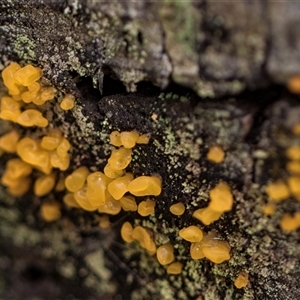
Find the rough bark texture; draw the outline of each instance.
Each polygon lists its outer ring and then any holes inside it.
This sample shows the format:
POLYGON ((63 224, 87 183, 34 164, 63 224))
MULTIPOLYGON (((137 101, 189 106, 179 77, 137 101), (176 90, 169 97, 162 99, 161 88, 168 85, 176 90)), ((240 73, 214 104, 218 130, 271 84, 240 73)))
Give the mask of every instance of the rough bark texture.
MULTIPOLYGON (((56 101, 45 105, 44 110, 53 125, 61 128, 72 144, 72 166, 67 174, 80 164, 102 171, 111 150, 107 137, 112 130, 135 130, 152 135, 150 144, 136 147, 129 169, 136 175, 159 173, 163 179, 163 192, 156 200, 155 215, 143 219, 133 212, 111 217, 112 227, 108 229, 99 228, 99 214, 63 208, 61 220, 51 224, 44 222, 38 213, 42 202, 54 197, 61 202, 62 194, 52 194, 39 199, 31 193, 20 199, 15 199, 0 190, 0 299, 7 299, 225 299, 292 300, 300 298, 299 230, 291 233, 283 232, 278 226, 283 213, 300 211, 300 202, 292 198, 278 204, 275 215, 268 217, 261 212, 266 200, 265 187, 268 182, 287 177, 285 149, 300 142, 300 138, 292 134, 291 127, 300 121, 300 98, 288 92, 283 85, 291 75, 300 74, 300 48, 299 39, 300 5, 296 3, 281 3, 261 1, 219 2, 212 1, 150 2, 51 1, 21 1, 0 1, 0 54, 1 70, 12 60, 22 64, 31 63, 42 68, 45 82, 52 84, 58 91, 58 96, 68 93, 76 94, 76 108, 70 112, 62 113, 56 101), (178 238, 178 230, 189 225, 200 224, 192 216, 193 210, 207 206, 209 190, 220 180, 228 182, 233 190, 235 201, 233 210, 211 225, 201 227, 207 232, 214 229, 232 248, 230 261, 215 265, 207 260, 194 261, 189 258, 189 244, 178 238), (184 264, 183 274, 169 277, 163 267, 136 244, 123 244, 119 232, 124 220, 147 227, 153 231, 157 245, 169 239, 175 246, 175 254, 184 264), (226 151, 225 163, 218 165, 208 162, 206 156, 208 149, 217 143, 226 151), (239 290, 232 284, 241 269, 249 273, 250 282, 247 288, 239 290), (185 202, 187 211, 180 219, 169 212, 169 206, 179 201, 185 202)), ((44 131, 22 129, 23 135, 38 136, 44 131)), ((11 156, 6 154, 0 158, 2 174, 6 162, 11 156)), ((11 125, 1 122, 1 133, 6 132, 11 125)), ((5 88, 1 85, 1 94, 5 94, 5 88)))

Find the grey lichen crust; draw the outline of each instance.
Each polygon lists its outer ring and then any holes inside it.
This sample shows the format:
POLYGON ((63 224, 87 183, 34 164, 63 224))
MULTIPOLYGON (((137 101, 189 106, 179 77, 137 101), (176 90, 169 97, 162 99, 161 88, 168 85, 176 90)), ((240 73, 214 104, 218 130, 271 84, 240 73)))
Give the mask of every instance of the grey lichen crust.
MULTIPOLYGON (((117 294, 134 299, 195 299, 292 300, 300 298, 299 232, 285 233, 278 226, 283 213, 300 211, 300 203, 292 198, 278 204, 275 215, 270 217, 263 215, 262 208, 268 200, 264 189, 268 182, 286 177, 284 149, 300 141, 291 132, 292 125, 300 121, 299 99, 288 94, 281 96, 282 88, 267 89, 232 98, 206 101, 182 91, 161 93, 154 88, 141 88, 138 93, 117 94, 112 86, 108 95, 105 79, 110 76, 122 82, 130 92, 136 91, 138 82, 147 80, 164 89, 171 81, 189 88, 205 98, 238 93, 246 87, 264 86, 268 33, 269 19, 262 17, 267 9, 265 3, 239 4, 203 2, 129 2, 69 1, 68 5, 57 2, 39 1, 39 6, 33 1, 4 2, 0 3, 0 49, 2 66, 12 60, 23 63, 32 63, 42 68, 44 73, 44 82, 53 84, 57 90, 57 99, 43 107, 52 126, 60 128, 72 143, 72 169, 84 164, 92 170, 102 170, 112 149, 108 136, 112 130, 134 130, 152 135, 150 144, 137 146, 133 151, 133 160, 127 169, 136 175, 159 174, 163 179, 163 192, 156 200, 155 213, 148 218, 129 213, 113 218, 113 227, 105 230, 98 227, 99 215, 78 210, 63 208, 61 220, 50 225, 41 220, 39 209, 42 202, 52 197, 61 200, 62 194, 52 194, 41 199, 30 194, 21 199, 13 199, 0 190, 0 234, 7 246, 2 249, 4 255, 0 262, 8 273, 17 257, 19 248, 31 251, 44 263, 55 262, 56 273, 67 282, 65 288, 68 292, 79 282, 86 290, 79 297, 95 299, 111 299, 117 294), (136 225, 142 225, 152 231, 157 245, 170 241, 174 244, 176 259, 184 264, 183 273, 177 276, 168 275, 162 266, 136 243, 124 245, 119 235, 120 226, 125 219, 136 225), (199 225, 205 232, 216 231, 219 238, 228 241, 231 247, 231 260, 216 266, 207 260, 195 261, 190 258, 189 244, 178 237, 178 230, 189 225, 199 225), (193 212, 208 205, 209 192, 221 179, 231 186, 235 200, 233 210, 211 225, 205 226, 191 216, 193 212), (215 165, 206 159, 208 148, 215 145, 220 145, 226 154, 224 163, 215 165), (76 106, 71 112, 63 113, 57 104, 66 91, 76 94, 76 106), (240 271, 248 272, 250 281, 246 288, 239 290, 232 284, 240 271), (170 205, 181 201, 186 205, 186 213, 181 217, 175 217, 169 211, 170 205), (104 97, 91 87, 91 82, 103 93, 104 97)), ((6 299, 12 296, 12 290, 0 275, 0 286, 6 299)), ((41 136, 42 131, 22 130, 23 134, 41 136)), ((268 64, 271 77, 276 69, 273 56, 272 64, 268 64)), ((2 156, 1 161, 1 172, 10 157, 2 156)), ((290 74, 287 70, 280 80, 285 81, 290 74)), ((19 279, 22 272, 12 274, 19 279)), ((19 259, 23 267, 28 262, 19 259)), ((54 294, 55 299, 66 294, 54 294)), ((271 50, 272 55, 276 55, 276 49, 271 50)))

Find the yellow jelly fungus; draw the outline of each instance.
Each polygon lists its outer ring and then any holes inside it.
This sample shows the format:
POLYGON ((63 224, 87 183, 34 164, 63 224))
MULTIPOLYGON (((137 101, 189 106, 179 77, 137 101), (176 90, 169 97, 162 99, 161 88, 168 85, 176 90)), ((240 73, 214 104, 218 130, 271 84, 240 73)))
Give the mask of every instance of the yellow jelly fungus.
POLYGON ((34 184, 34 193, 35 195, 40 197, 48 194, 54 188, 55 184, 55 175, 53 174, 49 174, 51 175, 44 175, 37 178, 34 184))
POLYGON ((66 157, 62 157, 57 154, 56 151, 51 153, 50 160, 52 167, 54 167, 60 169, 62 171, 63 171, 67 170, 70 164, 70 157, 68 154, 66 157))
POLYGON ((129 222, 125 222, 122 226, 121 231, 121 236, 124 241, 128 243, 129 243, 133 242, 134 238, 133 240, 132 233, 133 233, 133 229, 132 225, 129 222))
POLYGON ((160 195, 161 191, 161 187, 162 181, 159 177, 153 176, 140 176, 131 181, 128 187, 130 193, 136 196, 144 196, 151 195, 156 196, 160 195))
POLYGON ((196 242, 200 242, 203 238, 203 233, 201 229, 197 227, 192 225, 192 226, 187 227, 180 230, 179 232, 179 236, 185 240, 189 242, 196 243, 196 242))
POLYGON ((296 123, 298 124, 295 124, 292 128, 293 133, 296 135, 300 135, 300 123, 296 123))
POLYGON ((122 145, 126 148, 132 148, 134 147, 139 136, 139 134, 137 132, 133 131, 129 132, 125 131, 120 133, 120 137, 122 145))
POLYGON ((287 82, 287 87, 289 91, 296 94, 300 93, 300 76, 298 75, 294 75, 290 77, 287 82))
POLYGON ((110 158, 108 159, 108 163, 109 163, 111 168, 115 170, 122 170, 126 168, 128 166, 132 159, 132 151, 131 149, 127 149, 123 147, 120 148, 112 151, 110 158))
POLYGON ((21 113, 20 107, 21 109, 21 104, 17 101, 10 97, 6 97, 6 96, 1 98, 1 108, 0 117, 1 119, 11 121, 16 122, 21 113))
POLYGON ((286 213, 283 216, 280 222, 280 226, 282 230, 287 231, 287 232, 297 230, 299 227, 300 229, 300 212, 298 212, 294 214, 294 216, 290 214, 286 213))
POLYGON ((52 87, 46 87, 48 88, 43 88, 43 90, 41 92, 40 99, 41 97, 41 102, 45 102, 49 100, 52 100, 54 98, 55 94, 55 89, 52 87))
POLYGON ((268 203, 264 206, 263 207, 263 213, 268 216, 273 215, 275 213, 276 209, 276 207, 274 203, 268 203))
POLYGON ((185 211, 185 207, 183 203, 181 202, 171 205, 169 209, 171 213, 177 216, 181 216, 185 211))
POLYGON ((41 87, 39 83, 37 82, 36 82, 32 83, 32 84, 28 86, 28 91, 32 93, 37 93, 40 89, 41 87))
POLYGON ((210 232, 203 240, 201 244, 201 247, 204 254, 206 258, 217 264, 218 264, 230 259, 230 252, 231 248, 227 241, 223 241, 217 238, 215 232, 210 232))
POLYGON ((239 289, 246 287, 248 283, 249 279, 249 277, 247 273, 243 271, 241 271, 238 275, 234 283, 235 287, 239 289))
POLYGON ((99 227, 103 229, 107 229, 111 227, 111 225, 109 217, 106 215, 102 215, 104 216, 100 216, 99 219, 99 227))
POLYGON ((287 163, 286 169, 287 169, 289 173, 294 174, 300 175, 300 161, 291 161, 287 163))
POLYGON ((64 158, 67 156, 68 156, 68 151, 70 150, 71 146, 69 142, 66 138, 62 138, 62 139, 57 148, 56 149, 57 154, 61 157, 64 158))
POLYGON ((79 190, 84 186, 86 179, 89 174, 89 171, 87 167, 83 166, 77 169, 72 173, 66 177, 65 181, 65 185, 69 192, 75 192, 79 190))
POLYGON ((18 197, 20 197, 27 193, 29 191, 31 184, 31 178, 27 177, 23 178, 20 178, 15 181, 14 185, 8 187, 8 193, 13 196, 18 197))
POLYGON ((87 195, 89 203, 93 206, 96 207, 100 206, 105 204, 107 196, 107 192, 106 190, 108 185, 111 180, 111 179, 101 172, 92 172, 87 178, 87 195))
POLYGON ((62 136, 62 131, 61 133, 60 129, 56 128, 49 128, 48 132, 48 136, 57 138, 61 140, 62 136))
POLYGON ((168 274, 173 275, 177 275, 181 273, 182 272, 183 264, 179 262, 175 262, 171 264, 167 267, 167 270, 166 270, 168 274))
POLYGON ((207 154, 207 159, 212 162, 216 163, 220 163, 224 160, 225 154, 221 147, 217 146, 214 146, 210 148, 207 154))
POLYGON ((6 152, 12 153, 16 152, 17 146, 17 144, 20 138, 20 134, 15 130, 13 130, 5 134, 0 137, 0 148, 6 152))
POLYGON ((137 205, 134 197, 132 196, 123 196, 119 201, 121 206, 124 211, 137 211, 138 206, 137 205))
POLYGON ((289 188, 292 194, 295 195, 300 194, 300 176, 292 176, 288 178, 287 181, 289 188))
POLYGON ((98 208, 93 206, 92 206, 88 200, 87 195, 87 188, 85 185, 84 187, 74 193, 74 197, 79 206, 83 209, 87 211, 94 211, 98 208))
POLYGON ((147 230, 140 226, 136 226, 133 230, 132 235, 133 239, 138 241, 142 247, 148 251, 150 255, 154 255, 156 252, 156 246, 149 233, 147 230))
POLYGON ((33 102, 38 96, 39 95, 35 92, 32 92, 26 91, 21 94, 21 99, 24 101, 22 102, 28 103, 33 102))
POLYGON ((22 159, 24 161, 30 164, 40 170, 46 174, 50 174, 52 170, 52 165, 51 167, 49 153, 45 150, 40 147, 39 142, 30 138, 26 137, 22 139, 18 142, 17 149, 17 153, 22 159))
POLYGON ((39 110, 31 109, 27 109, 20 114, 17 119, 17 123, 25 127, 31 127, 33 126, 44 127, 48 126, 48 120, 42 116, 41 112, 37 111, 39 110))
POLYGON ((118 147, 122 146, 121 137, 120 133, 117 131, 113 131, 110 135, 110 144, 114 145, 114 146, 118 147))
POLYGON ((15 80, 14 75, 21 67, 19 64, 15 63, 11 63, 10 65, 5 68, 2 72, 2 76, 5 86, 8 88, 10 96, 11 95, 18 95, 20 92, 20 87, 19 83, 15 80))
POLYGON ((32 84, 36 81, 40 79, 42 75, 42 70, 31 65, 26 65, 26 66, 18 70, 14 73, 14 79, 20 84, 24 86, 28 86, 32 84))
POLYGON ((123 176, 125 172, 124 170, 115 170, 111 168, 110 164, 107 164, 104 168, 104 174, 108 177, 113 179, 123 176))
POLYGON ((223 213, 221 212, 217 212, 213 210, 209 207, 205 208, 204 208, 196 210, 193 214, 193 218, 194 217, 199 220, 204 224, 206 225, 210 225, 213 222, 219 219, 223 213))
POLYGON ((136 142, 138 144, 148 144, 150 140, 150 135, 148 134, 143 134, 139 136, 136 142))
POLYGON ((65 179, 66 178, 63 177, 59 178, 59 179, 55 187, 55 191, 60 192, 64 191, 65 189, 65 179))
POLYGON ((290 197, 290 192, 288 186, 282 181, 276 181, 278 182, 270 183, 268 184, 266 188, 266 192, 271 201, 280 201, 290 197))
POLYGON ((174 248, 172 244, 171 243, 167 243, 157 248, 156 256, 157 254, 157 259, 161 265, 166 265, 171 263, 174 259, 174 248))
POLYGON ((216 185, 213 189, 211 189, 209 193, 210 195, 210 199, 209 208, 214 211, 222 213, 223 212, 229 211, 232 209, 233 203, 233 197, 231 191, 231 190, 228 184, 224 182, 220 182, 220 183, 216 185))
POLYGON ((125 175, 114 180, 108 184, 108 190, 112 197, 116 200, 118 200, 122 198, 127 191, 128 193, 128 187, 129 183, 133 180, 133 175, 130 173, 126 173, 125 175))
POLYGON ((60 138, 48 136, 44 136, 42 139, 41 143, 41 147, 45 149, 46 150, 50 151, 55 150, 58 146, 60 142, 60 138))
POLYGON ((15 179, 22 178, 20 177, 25 177, 31 174, 32 172, 32 166, 31 166, 25 162, 18 158, 13 158, 15 159, 11 159, 7 162, 6 167, 5 173, 9 173, 10 178, 15 179))
POLYGON ((143 217, 151 215, 154 211, 155 207, 155 201, 151 200, 152 199, 148 199, 146 200, 141 202, 138 206, 138 213, 143 217))
POLYGON ((73 95, 69 94, 67 94, 62 100, 61 104, 60 102, 60 107, 64 110, 69 110, 73 108, 75 104, 75 97, 73 95))
POLYGON ((107 194, 106 199, 106 201, 104 205, 103 205, 98 208, 98 211, 102 213, 106 213, 112 215, 117 215, 121 210, 121 205, 119 201, 117 201, 111 197, 110 198, 107 194))
POLYGON ((75 198, 73 193, 66 193, 68 194, 64 195, 63 200, 64 203, 67 207, 72 208, 80 208, 80 206, 77 202, 75 198))
POLYGON ((202 250, 202 246, 201 248, 202 243, 200 242, 195 242, 197 243, 192 243, 190 247, 190 254, 192 258, 192 259, 197 260, 204 258, 205 256, 202 250))
POLYGON ((47 203, 43 203, 40 210, 42 218, 46 221, 49 222, 55 221, 59 219, 61 215, 61 212, 59 203, 55 202, 51 202, 47 203))
POLYGON ((289 147, 286 151, 286 154, 287 158, 291 159, 292 160, 300 160, 300 146, 297 145, 289 147))

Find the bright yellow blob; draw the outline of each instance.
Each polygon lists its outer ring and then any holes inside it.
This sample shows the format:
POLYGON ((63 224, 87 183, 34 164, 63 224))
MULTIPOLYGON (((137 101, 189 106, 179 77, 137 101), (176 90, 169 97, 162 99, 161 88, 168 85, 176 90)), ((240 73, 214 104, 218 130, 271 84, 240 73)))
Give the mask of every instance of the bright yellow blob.
POLYGON ((171 213, 175 215, 180 216, 185 212, 185 207, 183 203, 181 202, 171 205, 169 209, 171 213))
POLYGON ((134 242, 132 241, 134 240, 132 235, 133 231, 133 227, 132 226, 129 222, 125 222, 122 226, 121 231, 121 236, 124 241, 128 243, 134 242))
POLYGON ((268 184, 266 188, 266 192, 271 201, 280 201, 290 197, 290 191, 287 185, 282 181, 279 181, 275 182, 268 184))
POLYGON ((179 262, 176 262, 172 263, 168 266, 166 271, 167 271, 168 274, 173 275, 177 275, 181 273, 182 272, 183 264, 179 262))
POLYGON ((247 286, 249 280, 249 276, 246 272, 242 271, 238 274, 238 275, 234 283, 235 287, 239 289, 243 288, 247 286))
POLYGON ((157 254, 157 259, 161 265, 163 265, 170 264, 174 259, 174 248, 172 244, 170 243, 166 243, 166 244, 159 246, 157 249, 156 256, 157 254))
POLYGON ((67 94, 62 100, 61 104, 60 102, 60 107, 64 110, 69 110, 73 108, 75 104, 75 97, 73 95, 69 94, 67 94))
POLYGON ((197 227, 192 225, 192 226, 187 227, 180 230, 179 232, 179 236, 185 240, 189 242, 196 243, 196 242, 200 242, 203 238, 203 233, 201 229, 197 227))
POLYGON ((47 203, 43 203, 40 210, 42 218, 46 221, 48 222, 52 222, 57 220, 60 218, 61 214, 60 205, 56 202, 51 202, 47 203))
POLYGON ((128 187, 130 193, 136 196, 146 196, 151 195, 156 196, 160 195, 161 191, 161 186, 162 182, 160 178, 155 176, 140 176, 131 181, 128 187))
POLYGON ((212 146, 214 147, 209 148, 209 150, 207 154, 207 159, 212 162, 216 163, 220 163, 223 162, 225 155, 225 153, 221 147, 217 146, 212 146))
POLYGON ((151 200, 152 199, 148 199, 146 200, 141 202, 138 206, 138 213, 143 217, 151 215, 154 211, 155 207, 155 201, 151 200))

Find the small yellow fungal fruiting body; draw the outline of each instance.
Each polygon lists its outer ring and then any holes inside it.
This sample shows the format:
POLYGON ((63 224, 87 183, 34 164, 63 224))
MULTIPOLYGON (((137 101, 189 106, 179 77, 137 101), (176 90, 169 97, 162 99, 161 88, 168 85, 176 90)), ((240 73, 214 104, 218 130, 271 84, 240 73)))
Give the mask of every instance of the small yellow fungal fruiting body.
POLYGON ((235 287, 239 289, 243 288, 247 286, 249 280, 249 276, 246 272, 242 271, 238 274, 238 275, 234 283, 235 287))
POLYGON ((116 150, 113 150, 111 156, 108 160, 108 162, 113 170, 117 170, 117 171, 125 169, 128 166, 132 159, 132 151, 133 150, 122 147, 116 150))
POLYGON ((99 227, 103 229, 107 229, 111 227, 111 225, 109 217, 106 215, 102 215, 104 216, 100 216, 99 219, 99 227))
POLYGON ((18 95, 20 92, 20 87, 19 83, 15 80, 14 75, 21 67, 19 64, 15 63, 11 63, 10 65, 5 68, 2 72, 2 76, 5 86, 8 88, 10 96, 11 95, 18 95))
POLYGON ((40 79, 42 75, 42 70, 38 68, 36 68, 31 65, 26 65, 26 66, 22 68, 17 70, 14 74, 14 79, 20 84, 24 86, 28 86, 32 84, 36 81, 40 79))
POLYGON ((64 195, 63 200, 64 203, 67 207, 72 208, 79 208, 81 207, 77 202, 75 198, 73 193, 66 193, 68 194, 64 195))
POLYGON ((66 177, 65 181, 65 185, 67 189, 71 192, 75 192, 79 190, 84 186, 86 179, 89 174, 89 171, 87 167, 83 166, 75 170, 73 173, 66 177))
POLYGON ((230 259, 230 251, 231 249, 228 243, 228 242, 217 239, 216 236, 215 232, 210 232, 203 240, 201 244, 202 251, 206 258, 217 264, 218 264, 230 259))
POLYGON ((296 145, 294 146, 289 147, 286 151, 286 156, 291 160, 300 160, 300 146, 296 145))
POLYGON ((207 159, 212 162, 219 164, 219 163, 223 162, 225 156, 225 152, 223 151, 221 147, 217 146, 214 146, 210 148, 207 154, 207 159))
POLYGON ((275 213, 276 209, 276 207, 274 203, 268 203, 264 206, 263 207, 263 213, 268 216, 273 215, 275 213))
POLYGON ((60 102, 60 107, 64 110, 69 110, 73 108, 75 104, 75 97, 73 95, 69 94, 67 94, 62 100, 61 104, 60 102))
POLYGON ((290 197, 290 192, 288 186, 282 181, 279 181, 275 182, 268 184, 266 188, 266 192, 271 201, 280 201, 290 197))
POLYGON ((160 178, 155 176, 140 176, 131 181, 128 187, 130 193, 136 196, 146 196, 151 195, 156 196, 160 195, 161 191, 161 186, 162 182, 160 178))
POLYGON ((27 109, 20 114, 17 119, 17 123, 25 127, 31 127, 33 126, 44 127, 48 126, 48 120, 42 116, 41 112, 37 111, 39 110, 31 109, 27 109))
POLYGON ((97 210, 97 207, 92 206, 88 200, 87 195, 87 186, 84 186, 84 187, 74 193, 74 197, 79 206, 83 209, 87 211, 93 211, 97 210))
POLYGON ((175 262, 171 264, 167 267, 167 273, 171 275, 177 275, 181 273, 182 272, 183 264, 179 262, 175 262))
POLYGON ((139 136, 139 134, 137 132, 133 131, 129 132, 125 131, 120 133, 120 138, 122 145, 126 148, 132 148, 134 147, 139 136))
POLYGON ((155 208, 155 201, 151 200, 152 199, 148 199, 146 200, 141 202, 138 206, 138 213, 142 216, 144 217, 149 215, 153 213, 155 208))
POLYGON ((27 193, 29 191, 32 181, 31 183, 31 178, 27 177, 23 178, 20 178, 15 181, 14 185, 9 186, 8 189, 8 193, 13 196, 18 197, 20 197, 27 193))
POLYGON ((111 197, 108 193, 106 196, 106 200, 105 204, 99 207, 98 210, 98 211, 102 213, 106 213, 111 215, 115 215, 119 213, 121 210, 121 205, 119 201, 117 201, 111 197))
POLYGON ((133 239, 139 241, 140 245, 149 252, 150 255, 154 255, 156 252, 156 246, 154 242, 151 238, 149 233, 147 230, 140 226, 136 226, 133 231, 132 235, 133 239))
POLYGON ((125 172, 124 170, 115 170, 111 168, 110 164, 107 164, 104 168, 104 174, 108 177, 113 179, 123 176, 125 172))
POLYGON ((119 201, 121 206, 124 211, 137 211, 138 206, 137 205, 134 197, 132 196, 123 196, 119 201))
POLYGON ((298 124, 294 124, 294 126, 292 128, 293 133, 296 135, 300 135, 300 123, 296 123, 298 124))
POLYGON ((148 144, 150 140, 150 138, 149 134, 143 134, 139 136, 136 142, 138 144, 148 144))
POLYGON ((9 174, 9 177, 13 179, 17 179, 23 177, 25 177, 31 174, 32 172, 32 168, 30 165, 18 158, 14 158, 9 160, 6 165, 6 169, 4 173, 5 174, 9 174))
POLYGON ((295 75, 291 77, 290 77, 287 82, 287 87, 289 91, 295 94, 296 94, 300 93, 300 77, 299 75, 295 75))
POLYGON ((108 184, 108 190, 109 192, 115 200, 119 200, 123 197, 126 192, 128 192, 128 187, 129 183, 133 180, 133 175, 130 173, 126 173, 125 175, 114 180, 108 184))
POLYGON ((10 121, 17 122, 17 120, 21 113, 21 104, 17 101, 10 97, 6 97, 6 96, 1 98, 1 108, 0 117, 1 119, 10 121))
POLYGON ((44 175, 36 179, 35 183, 34 184, 34 194, 39 197, 47 195, 54 188, 55 184, 55 175, 53 174, 49 174, 51 175, 44 175))
POLYGON ((118 147, 122 146, 121 137, 120 133, 117 131, 113 131, 110 135, 110 144, 114 145, 114 146, 118 147))
POLYGON ((290 190, 293 195, 299 195, 300 193, 300 176, 292 176, 287 179, 287 182, 290 190))
POLYGON ((13 130, 5 134, 0 137, 0 148, 6 152, 12 153, 16 152, 17 148, 17 144, 20 138, 20 134, 15 130, 13 130))
POLYGON ((46 150, 50 151, 55 150, 58 146, 60 142, 60 138, 48 136, 44 136, 42 139, 41 143, 41 147, 46 150))
POLYGON ((42 218, 46 221, 49 222, 51 222, 59 219, 61 215, 60 206, 57 202, 50 202, 48 203, 43 203, 40 210, 42 218))
POLYGON ((58 168, 59 169, 63 171, 67 170, 70 164, 70 157, 68 154, 66 157, 62 157, 57 154, 56 151, 51 153, 50 160, 52 167, 58 168))
POLYGON ((185 240, 189 242, 196 243, 196 242, 200 242, 203 238, 203 233, 201 229, 197 227, 192 225, 192 226, 187 227, 180 230, 179 232, 179 236, 185 240))
POLYGON ((175 215, 180 216, 185 212, 185 207, 183 203, 181 202, 171 205, 169 209, 171 213, 175 215))
POLYGON ((121 231, 121 236, 124 241, 128 243, 129 243, 133 242, 134 238, 133 240, 132 233, 133 233, 133 229, 132 225, 129 222, 125 222, 122 226, 121 231))
POLYGON ((228 184, 224 182, 219 182, 214 188, 210 190, 209 195, 210 193, 210 199, 209 208, 214 211, 217 212, 222 213, 231 210, 233 205, 233 197, 231 191, 231 190, 228 184))
POLYGON ((89 203, 94 206, 97 207, 105 204, 107 196, 107 192, 106 191, 107 187, 111 180, 111 179, 101 172, 92 172, 87 178, 87 195, 89 203))
POLYGON ((201 248, 202 243, 200 242, 195 242, 197 243, 192 243, 190 247, 190 254, 192 258, 192 259, 197 260, 204 258, 205 256, 202 250, 202 246, 201 248))
POLYGON ((28 86, 28 91, 32 93, 37 93, 40 89, 41 87, 39 83, 37 82, 33 82, 32 84, 28 86))
POLYGON ((66 138, 62 138, 62 139, 56 149, 57 154, 61 157, 64 158, 68 155, 68 151, 70 150, 71 146, 69 142, 66 138))
POLYGON ((193 218, 194 217, 199 220, 204 224, 206 225, 210 225, 213 222, 219 219, 223 213, 221 212, 217 212, 213 210, 209 207, 205 208, 204 208, 196 210, 193 214, 193 218))
POLYGON ((41 99, 40 102, 43 103, 49 100, 52 100, 54 98, 55 94, 55 89, 52 87, 46 87, 48 88, 43 88, 43 89, 40 96, 41 99))
POLYGON ((157 248, 156 256, 157 254, 157 259, 161 265, 166 265, 171 263, 174 259, 174 248, 172 244, 170 243, 169 243, 162 245, 157 248))
POLYGON ((288 231, 286 232, 297 230, 299 227, 300 229, 300 212, 298 212, 294 214, 294 216, 290 214, 286 213, 283 216, 280 222, 280 227, 283 229, 281 230, 288 231))
POLYGON ((289 173, 293 174, 300 175, 300 161, 291 161, 287 163, 286 169, 287 169, 289 173))

